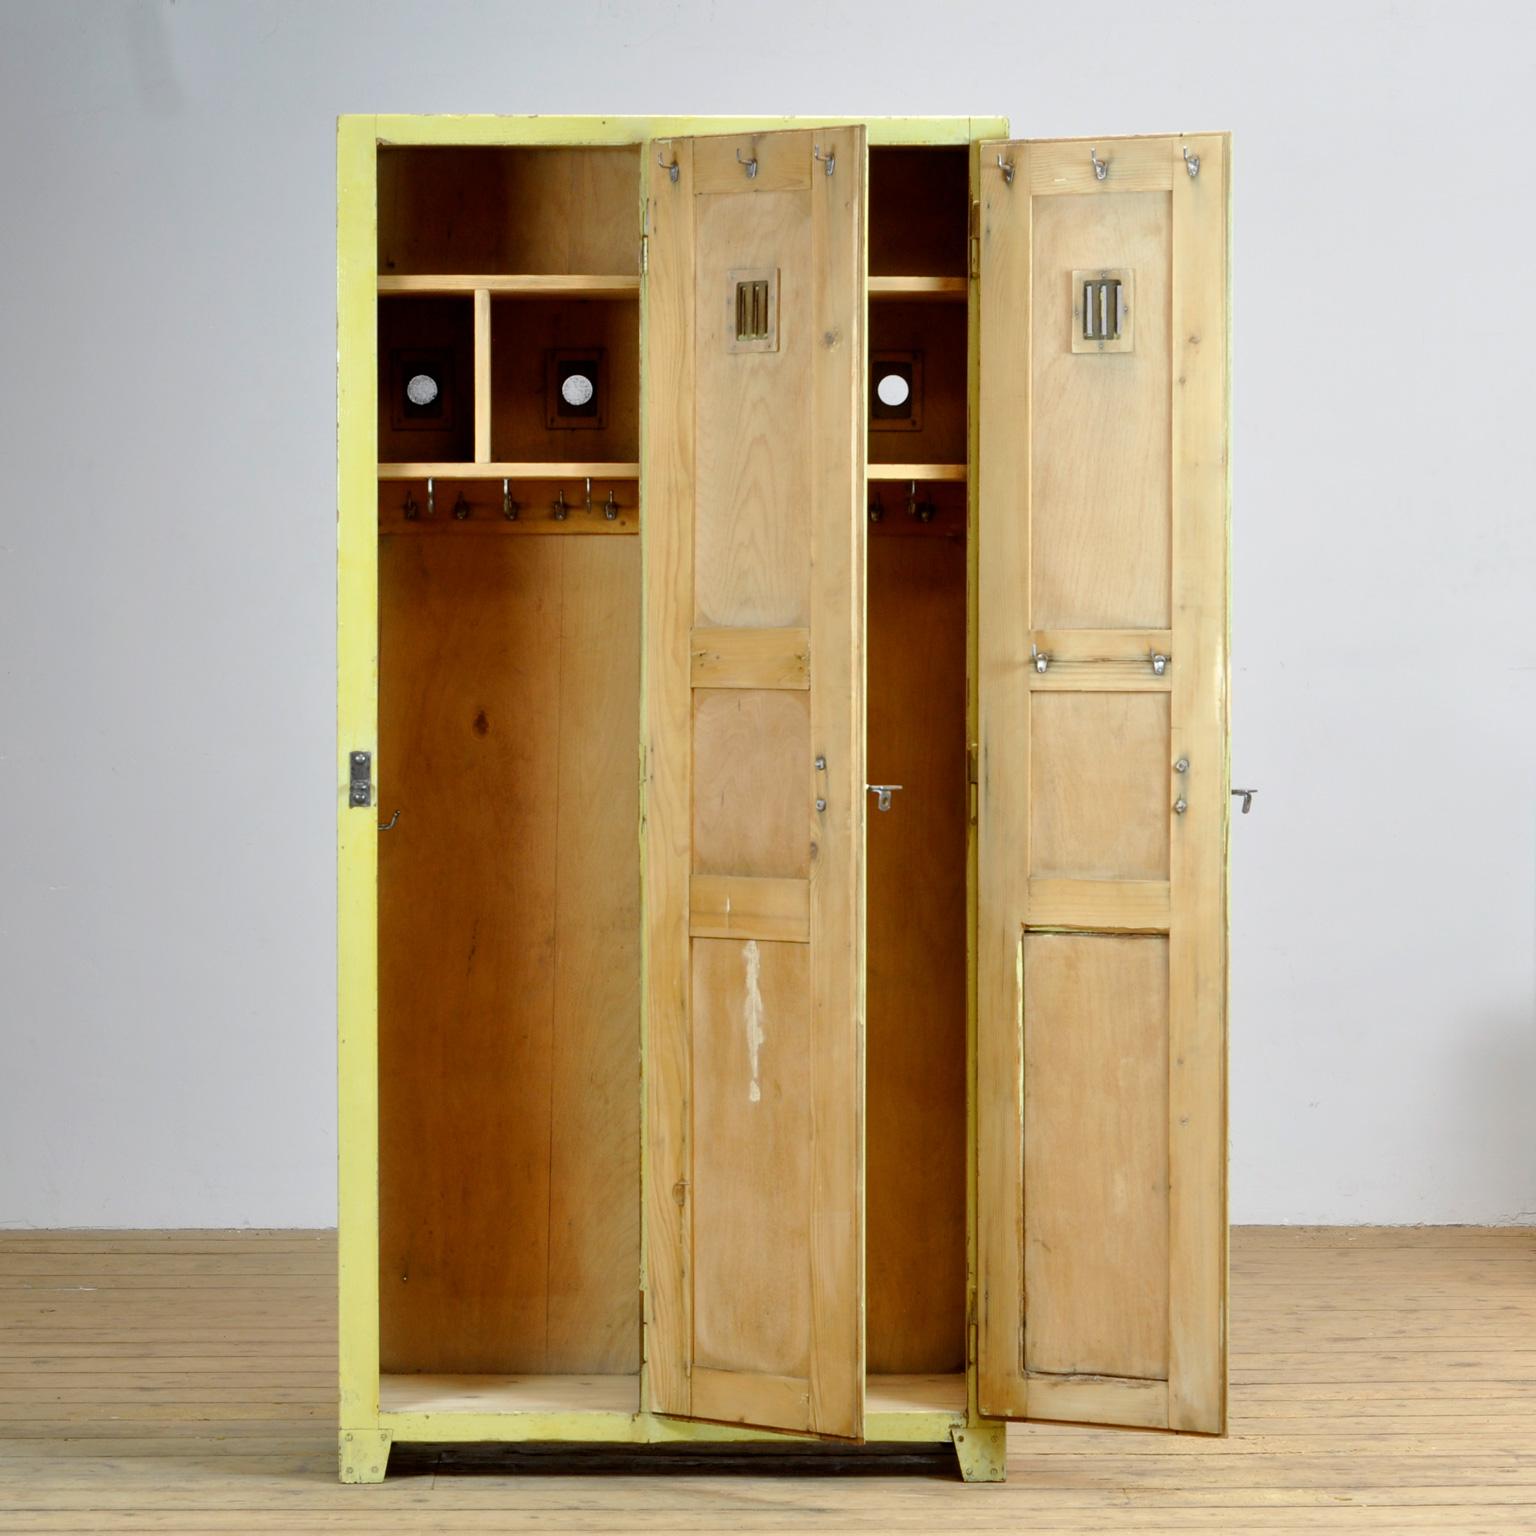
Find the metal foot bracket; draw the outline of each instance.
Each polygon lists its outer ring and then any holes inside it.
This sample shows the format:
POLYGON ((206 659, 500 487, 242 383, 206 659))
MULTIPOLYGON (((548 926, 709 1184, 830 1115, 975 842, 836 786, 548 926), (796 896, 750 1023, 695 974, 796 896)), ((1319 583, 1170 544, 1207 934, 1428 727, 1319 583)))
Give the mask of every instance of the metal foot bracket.
POLYGON ((392 1438, 390 1429, 340 1429, 338 1439, 340 1481, 345 1484, 375 1484, 384 1482, 392 1438))
POLYGON ((985 1482, 1003 1482, 1006 1478, 1006 1423, 998 1421, 957 1425, 950 1430, 962 1478, 966 1483, 985 1482))

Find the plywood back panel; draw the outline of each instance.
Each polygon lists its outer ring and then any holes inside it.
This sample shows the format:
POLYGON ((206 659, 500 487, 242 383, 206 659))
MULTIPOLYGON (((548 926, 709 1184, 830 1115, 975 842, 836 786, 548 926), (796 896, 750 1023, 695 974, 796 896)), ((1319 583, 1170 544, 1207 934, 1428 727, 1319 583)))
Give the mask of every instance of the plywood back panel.
POLYGON ((914 526, 901 519, 872 529, 869 548, 868 763, 871 782, 903 784, 889 811, 867 816, 867 1277, 868 1368, 871 1374, 952 1372, 964 1370, 966 1266, 966 849, 969 793, 966 740, 966 554, 963 536, 907 536, 914 526))
POLYGON ((862 1427, 862 715, 864 265, 862 129, 675 140, 648 148, 651 269, 647 290, 647 864, 649 972, 648 1380, 652 1407, 663 1412, 855 1437, 862 1427), (736 285, 761 281, 771 296, 767 327, 739 323, 736 285), (788 655, 794 665, 764 668, 748 660, 788 655))
POLYGON ((379 1003, 381 1357, 385 1371, 623 1372, 638 1368, 639 1054, 638 860, 633 738, 622 725, 638 718, 639 564, 636 540, 548 538, 472 540, 381 538, 379 807, 401 818, 380 840, 379 1003))
POLYGON ((638 457, 638 304, 629 301, 491 298, 491 459, 496 462, 535 461, 635 461, 638 457), (601 348, 605 354, 605 417, 602 427, 549 427, 547 355, 552 349, 601 348))
POLYGON ((978 1402, 986 1414, 1219 1432, 1225 1416, 1226 141, 1212 137, 982 146, 980 253, 978 1020, 978 1402), (1131 291, 1127 347, 1083 345, 1081 272, 1120 272, 1131 291))
POLYGON ((922 368, 921 426, 915 430, 872 430, 869 436, 870 458, 873 463, 963 463, 967 455, 967 401, 966 310, 964 304, 880 302, 870 306, 870 353, 919 351, 922 368))

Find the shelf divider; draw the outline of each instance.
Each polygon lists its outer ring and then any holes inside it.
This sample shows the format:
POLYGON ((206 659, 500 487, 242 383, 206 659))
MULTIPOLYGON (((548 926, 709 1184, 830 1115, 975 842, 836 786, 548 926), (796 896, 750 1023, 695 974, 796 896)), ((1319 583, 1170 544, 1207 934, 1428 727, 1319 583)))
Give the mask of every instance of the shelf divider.
POLYGON ((637 480, 639 475, 639 462, 573 461, 538 462, 532 461, 494 462, 449 461, 445 462, 383 462, 378 465, 378 478, 382 481, 423 479, 428 477, 447 480, 499 479, 524 480, 567 480, 588 478, 605 481, 637 480))
POLYGON ((870 276, 867 280, 867 289, 870 299, 901 299, 921 301, 963 301, 967 295, 967 278, 955 276, 914 276, 870 276))
POLYGON ((869 463, 867 467, 867 479, 872 482, 881 481, 964 482, 967 478, 967 466, 963 463, 903 463, 881 464, 869 463))
POLYGON ((640 281, 638 275, 600 274, 380 274, 377 281, 379 294, 466 294, 478 291, 528 297, 633 299, 638 297, 640 281))

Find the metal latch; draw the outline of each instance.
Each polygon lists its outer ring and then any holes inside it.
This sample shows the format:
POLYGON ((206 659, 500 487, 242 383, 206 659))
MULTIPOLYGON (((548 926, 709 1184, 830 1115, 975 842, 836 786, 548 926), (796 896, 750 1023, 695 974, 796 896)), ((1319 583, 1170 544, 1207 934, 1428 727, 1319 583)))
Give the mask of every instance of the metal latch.
POLYGON ((350 758, 349 805, 354 808, 364 808, 372 805, 371 753, 366 751, 352 751, 350 758))
POLYGON ((1231 791, 1232 797, 1241 797, 1241 814, 1247 814, 1251 812, 1253 798, 1259 791, 1254 788, 1241 789, 1234 787, 1231 791))
POLYGON ((876 795, 876 807, 878 811, 885 812, 891 810, 891 797, 894 792, 901 790, 903 786, 899 784, 867 784, 866 789, 876 795))

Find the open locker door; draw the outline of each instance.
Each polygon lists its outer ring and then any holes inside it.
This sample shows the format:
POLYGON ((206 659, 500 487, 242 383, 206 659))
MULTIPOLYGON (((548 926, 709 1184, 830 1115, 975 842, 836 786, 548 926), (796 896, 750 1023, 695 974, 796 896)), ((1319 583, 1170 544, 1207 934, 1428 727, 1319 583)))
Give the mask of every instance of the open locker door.
POLYGON ((1225 1423, 1226 1333, 1227 341, 1228 140, 1218 136, 982 145, 980 186, 979 711, 980 753, 978 943, 979 1406, 984 1415, 1221 1433, 1225 1423))
POLYGON ((648 146, 645 384, 647 1006, 648 1010, 646 1367, 649 1405, 657 1412, 851 1438, 862 1436, 864 1363, 862 1165, 864 408, 864 129, 844 128, 667 140, 648 146))

